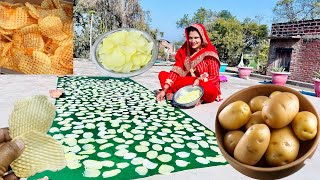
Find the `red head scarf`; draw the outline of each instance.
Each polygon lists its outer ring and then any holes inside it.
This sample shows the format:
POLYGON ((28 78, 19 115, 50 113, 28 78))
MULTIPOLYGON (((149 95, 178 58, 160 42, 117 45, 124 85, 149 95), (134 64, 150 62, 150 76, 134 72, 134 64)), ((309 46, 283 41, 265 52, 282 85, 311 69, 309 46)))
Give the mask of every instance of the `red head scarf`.
POLYGON ((188 39, 189 39, 189 35, 187 32, 187 28, 185 29, 185 33, 186 41, 183 45, 178 51, 175 58, 176 62, 172 70, 174 72, 175 72, 181 76, 185 76, 189 73, 191 69, 194 69, 197 65, 199 63, 205 58, 203 57, 209 56, 214 57, 212 58, 218 61, 219 61, 219 59, 217 51, 215 47, 211 43, 206 31, 205 27, 201 24, 193 24, 191 26, 197 29, 200 34, 202 41, 202 49, 190 57, 190 49, 188 39))

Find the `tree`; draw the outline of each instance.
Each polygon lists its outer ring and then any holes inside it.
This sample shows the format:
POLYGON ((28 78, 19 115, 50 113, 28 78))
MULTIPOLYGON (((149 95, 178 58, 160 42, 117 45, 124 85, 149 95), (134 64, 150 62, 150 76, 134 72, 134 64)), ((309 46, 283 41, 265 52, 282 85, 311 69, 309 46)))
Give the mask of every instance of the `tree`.
POLYGON ((184 14, 184 15, 181 19, 176 22, 177 28, 184 28, 189 26, 194 23, 200 23, 206 25, 212 23, 215 18, 214 12, 206 9, 202 7, 197 10, 197 11, 192 17, 191 19, 188 14, 184 14))
POLYGON ((75 56, 78 57, 88 58, 89 54, 90 44, 90 35, 92 35, 92 39, 93 41, 100 35, 105 32, 119 28, 127 27, 130 28, 136 28, 147 32, 151 34, 155 40, 160 32, 157 29, 152 30, 148 24, 151 20, 149 11, 143 11, 138 1, 138 0, 79 0, 74 12, 75 28, 75 56), (92 20, 92 32, 90 32, 90 20, 92 20))
POLYGON ((273 10, 274 16, 273 21, 276 22, 289 22, 301 20, 310 20, 318 18, 320 18, 320 0, 279 0, 273 10))
POLYGON ((243 29, 241 24, 242 23, 235 19, 231 19, 217 18, 214 23, 207 27, 208 33, 210 38, 212 42, 217 48, 219 55, 221 61, 229 63, 231 65, 235 65, 239 62, 239 58, 243 49, 244 40, 243 29))

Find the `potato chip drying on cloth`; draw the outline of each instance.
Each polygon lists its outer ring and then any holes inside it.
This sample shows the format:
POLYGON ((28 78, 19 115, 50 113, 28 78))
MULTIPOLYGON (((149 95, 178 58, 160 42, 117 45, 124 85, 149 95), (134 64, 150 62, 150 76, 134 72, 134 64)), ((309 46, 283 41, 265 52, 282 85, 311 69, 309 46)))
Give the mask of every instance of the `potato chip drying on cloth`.
POLYGON ((20 100, 15 103, 14 108, 9 120, 9 134, 12 139, 17 138, 22 139, 25 144, 25 148, 21 156, 12 163, 11 166, 15 174, 19 177, 28 177, 40 172, 47 170, 56 171, 66 167, 66 162, 62 145, 50 136, 46 134, 51 127, 55 114, 55 106, 50 102, 46 96, 39 95, 20 100))
POLYGON ((15 4, 11 4, 6 2, 0 2, 0 67, 9 69, 26 74, 73 74, 73 20, 72 3, 56 0, 43 0, 40 6, 27 2, 24 4, 19 3, 15 4), (59 48, 64 49, 64 52, 55 52, 59 48))

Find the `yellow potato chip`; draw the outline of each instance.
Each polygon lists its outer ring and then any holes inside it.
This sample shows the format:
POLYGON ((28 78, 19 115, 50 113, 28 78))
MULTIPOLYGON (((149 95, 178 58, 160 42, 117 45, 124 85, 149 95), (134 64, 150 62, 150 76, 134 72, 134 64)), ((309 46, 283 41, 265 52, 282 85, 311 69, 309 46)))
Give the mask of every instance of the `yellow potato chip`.
POLYGON ((39 26, 41 33, 49 38, 50 38, 61 41, 64 39, 68 37, 68 35, 62 31, 63 26, 62 22, 59 17, 53 16, 48 16, 44 18, 39 20, 39 26))
POLYGON ((55 56, 59 57, 60 59, 59 63, 66 68, 71 69, 73 68, 73 44, 70 44, 66 46, 60 46, 55 52, 55 56))
POLYGON ((63 169, 67 164, 64 154, 63 146, 50 136, 40 132, 30 131, 17 137, 23 140, 25 144, 25 148, 23 152, 18 159, 15 160, 11 165, 12 169, 16 176, 20 177, 27 178, 37 173, 47 170, 53 171, 57 171, 63 169))
POLYGON ((50 56, 51 61, 52 63, 51 70, 51 74, 62 75, 64 75, 73 74, 73 69, 66 68, 62 65, 59 63, 60 59, 60 57, 56 56, 50 56))
POLYGON ((54 5, 52 1, 50 0, 43 0, 41 4, 42 9, 43 8, 50 9, 54 9, 54 5))
POLYGON ((10 69, 12 70, 19 71, 17 62, 16 61, 15 62, 13 58, 9 57, 0 57, 0 67, 10 69))
POLYGON ((61 41, 57 41, 59 42, 57 44, 60 46, 65 46, 73 44, 73 36, 71 36, 61 41))
POLYGON ((54 5, 57 9, 61 8, 60 0, 52 0, 52 1, 54 5))
POLYGON ((9 133, 11 138, 14 138, 27 132, 31 130, 44 133, 47 133, 52 124, 55 114, 55 106, 51 103, 47 97, 42 95, 37 95, 39 96, 35 96, 19 100, 14 104, 14 108, 12 113, 9 119, 9 128, 10 126, 9 133))
POLYGON ((71 4, 63 4, 61 5, 65 12, 69 17, 73 17, 73 5, 71 4))
POLYGON ((1 10, 0 13, 0 27, 1 27, 5 29, 16 29, 22 27, 23 27, 27 24, 28 16, 28 15, 24 8, 20 7, 19 7, 15 9, 9 8, 5 10, 1 10))
POLYGON ((13 43, 11 42, 7 43, 5 43, 3 47, 1 56, 7 56, 7 54, 12 46, 13 43))
POLYGON ((64 23, 63 28, 63 32, 64 32, 70 36, 74 37, 72 36, 74 36, 73 25, 74 24, 72 20, 70 21, 68 21, 64 23))
POLYGON ((39 27, 37 24, 33 24, 28 26, 27 26, 18 30, 18 32, 19 32, 23 35, 31 33, 35 33, 40 34, 39 27))
POLYGON ((60 18, 62 22, 64 22, 70 20, 70 17, 68 16, 67 15, 63 9, 61 8, 57 9, 54 9, 50 10, 44 9, 40 9, 38 10, 40 18, 40 19, 44 18, 48 16, 55 16, 60 18))
POLYGON ((31 48, 36 50, 40 50, 40 51, 44 49, 44 42, 41 35, 40 34, 30 33, 23 36, 23 47, 26 48, 31 48))
POLYGON ((5 35, 11 35, 13 32, 13 30, 4 29, 0 27, 0 34, 5 35))
POLYGON ((35 6, 34 6, 28 2, 25 3, 25 4, 29 10, 28 12, 33 18, 38 19, 40 18, 40 16, 35 6))

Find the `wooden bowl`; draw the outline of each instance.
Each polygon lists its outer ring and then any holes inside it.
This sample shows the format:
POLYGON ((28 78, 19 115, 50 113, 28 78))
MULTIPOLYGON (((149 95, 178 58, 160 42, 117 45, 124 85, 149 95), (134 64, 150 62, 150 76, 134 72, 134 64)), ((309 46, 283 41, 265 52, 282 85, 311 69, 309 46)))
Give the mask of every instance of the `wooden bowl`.
POLYGON ((317 111, 310 101, 299 92, 287 87, 274 85, 257 85, 242 90, 232 95, 223 102, 219 108, 216 116, 215 129, 217 141, 220 149, 225 158, 230 164, 230 165, 243 174, 253 178, 262 179, 276 179, 284 177, 292 174, 296 172, 304 166, 304 161, 308 158, 312 157, 317 147, 319 141, 320 135, 320 119, 317 111), (315 138, 311 140, 302 142, 300 140, 300 146, 299 153, 296 160, 288 164, 282 166, 274 167, 268 167, 263 157, 256 166, 252 166, 244 164, 238 161, 226 151, 223 142, 224 136, 227 132, 220 124, 218 118, 219 113, 228 105, 233 102, 240 100, 245 102, 249 104, 249 102, 253 97, 261 95, 268 96, 274 91, 289 92, 294 94, 298 97, 300 105, 299 111, 308 111, 312 113, 317 117, 318 121, 318 129, 317 134, 315 138))

